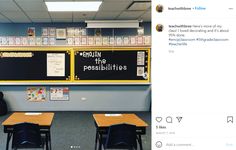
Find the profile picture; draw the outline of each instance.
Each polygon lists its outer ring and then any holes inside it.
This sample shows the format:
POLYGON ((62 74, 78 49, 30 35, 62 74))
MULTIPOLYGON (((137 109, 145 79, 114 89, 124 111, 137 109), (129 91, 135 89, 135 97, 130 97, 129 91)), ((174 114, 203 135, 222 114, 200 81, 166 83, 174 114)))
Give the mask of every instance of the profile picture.
POLYGON ((160 13, 163 12, 163 5, 158 4, 156 7, 156 11, 160 13))
POLYGON ((162 24, 157 24, 156 28, 157 32, 162 32, 164 27, 163 26, 162 24))

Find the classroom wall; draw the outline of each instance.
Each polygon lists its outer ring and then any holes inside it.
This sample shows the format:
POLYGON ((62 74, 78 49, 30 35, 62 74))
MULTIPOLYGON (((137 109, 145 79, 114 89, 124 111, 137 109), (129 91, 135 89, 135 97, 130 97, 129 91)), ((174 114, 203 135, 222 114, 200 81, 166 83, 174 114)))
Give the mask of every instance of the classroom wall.
MULTIPOLYGON (((25 85, 17 86, 12 86, 0 85, 0 91, 3 91, 10 111, 149 111, 151 104, 151 86, 149 85, 108 85, 72 85, 68 86, 64 85, 55 87, 69 87, 69 93, 70 101, 52 101, 48 100, 45 102, 29 102, 25 99, 27 98, 26 91, 27 87, 33 87, 25 85)), ((0 24, 0 36, 25 36, 28 27, 36 27, 36 36, 41 36, 41 27, 83 27, 86 25, 83 23, 74 23, 70 24, 64 23, 48 24, 50 23, 26 24, 5 24, 0 24)), ((136 29, 102 29, 102 36, 109 36, 136 35, 136 29)), ((151 23, 142 23, 142 25, 145 29, 145 35, 151 35, 151 23)), ((49 99, 49 94, 48 90, 53 86, 44 86, 47 90, 47 99, 49 99)), ((88 33, 90 35, 94 35, 94 30, 89 28, 88 33)))

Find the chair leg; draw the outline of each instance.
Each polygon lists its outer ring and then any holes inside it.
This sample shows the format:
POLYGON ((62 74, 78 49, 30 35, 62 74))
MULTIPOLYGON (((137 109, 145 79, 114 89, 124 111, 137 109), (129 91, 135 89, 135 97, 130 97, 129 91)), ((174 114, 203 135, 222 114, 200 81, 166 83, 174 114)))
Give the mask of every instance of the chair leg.
POLYGON ((138 135, 138 141, 140 148, 140 150, 143 150, 142 142, 141 135, 138 135))
MULTIPOLYGON (((98 135, 100 136, 99 141, 99 150, 102 150, 102 134, 98 135)), ((103 149, 105 150, 105 148, 103 149)))
POLYGON ((96 130, 95 145, 95 150, 97 150, 97 146, 98 136, 98 131, 96 130))
POLYGON ((7 137, 6 150, 10 149, 9 148, 9 144, 11 139, 12 133, 8 133, 7 136, 7 137))

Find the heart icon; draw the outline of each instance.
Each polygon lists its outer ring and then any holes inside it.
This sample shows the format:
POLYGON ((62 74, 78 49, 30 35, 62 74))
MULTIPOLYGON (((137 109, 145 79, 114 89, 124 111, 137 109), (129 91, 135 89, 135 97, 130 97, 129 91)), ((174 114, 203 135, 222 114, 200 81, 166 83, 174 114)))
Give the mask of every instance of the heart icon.
POLYGON ((162 117, 156 117, 156 121, 160 123, 162 121, 162 117))

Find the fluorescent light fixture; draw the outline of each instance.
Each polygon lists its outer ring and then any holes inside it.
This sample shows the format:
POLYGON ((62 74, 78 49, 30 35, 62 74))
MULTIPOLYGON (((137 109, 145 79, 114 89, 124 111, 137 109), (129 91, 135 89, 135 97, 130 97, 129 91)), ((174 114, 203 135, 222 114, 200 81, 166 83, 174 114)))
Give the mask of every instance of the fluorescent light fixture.
POLYGON ((87 2, 45 2, 46 5, 48 9, 48 11, 56 12, 75 11, 98 11, 100 6, 102 2, 100 1, 89 1, 87 2))
POLYGON ((139 21, 137 20, 85 20, 85 23, 87 23, 87 27, 85 28, 139 28, 139 21))

